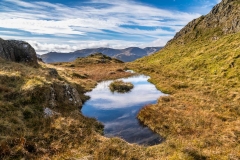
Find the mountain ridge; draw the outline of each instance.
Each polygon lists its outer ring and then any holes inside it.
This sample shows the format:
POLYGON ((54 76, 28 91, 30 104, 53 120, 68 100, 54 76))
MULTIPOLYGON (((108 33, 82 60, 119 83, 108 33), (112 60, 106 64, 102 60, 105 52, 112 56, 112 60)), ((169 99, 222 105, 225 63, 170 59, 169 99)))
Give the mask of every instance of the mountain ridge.
POLYGON ((123 49, 120 49, 106 48, 103 47, 101 48, 83 49, 68 53, 50 52, 46 54, 42 55, 40 55, 40 58, 42 58, 44 62, 48 63, 57 62, 69 62, 74 60, 79 57, 85 57, 91 54, 98 53, 102 53, 113 58, 116 58, 125 62, 127 62, 135 60, 144 56, 150 55, 151 54, 161 49, 163 47, 147 47, 143 49, 136 47, 131 47, 123 49))

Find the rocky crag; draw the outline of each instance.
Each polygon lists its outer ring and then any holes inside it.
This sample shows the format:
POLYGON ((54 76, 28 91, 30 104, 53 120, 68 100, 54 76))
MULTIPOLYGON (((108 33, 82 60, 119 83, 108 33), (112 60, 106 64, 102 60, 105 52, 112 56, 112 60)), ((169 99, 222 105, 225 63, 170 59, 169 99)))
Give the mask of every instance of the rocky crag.
POLYGON ((240 0, 223 0, 222 2, 218 4, 212 9, 210 13, 204 16, 202 16, 190 22, 181 30, 175 35, 173 39, 169 41, 167 45, 169 45, 173 43, 174 42, 180 44, 185 44, 190 41, 195 40, 201 37, 205 36, 206 39, 212 40, 216 40, 220 38, 222 36, 228 34, 236 33, 240 31, 240 11, 238 7, 235 6, 240 4, 240 0))
MULTIPOLYGON (((6 40, 0 39, 0 57, 5 60, 27 64, 33 66, 38 66, 37 57, 36 53, 33 47, 29 44, 27 42, 15 40, 6 40)), ((48 104, 50 104, 49 108, 54 108, 59 102, 66 105, 75 106, 80 108, 82 106, 82 102, 79 95, 78 91, 67 83, 58 83, 54 82, 46 91, 46 100, 50 100, 48 104), (58 88, 58 90, 56 93, 56 88, 58 88)), ((58 78, 59 76, 57 70, 53 68, 46 69, 46 70, 50 77, 54 78, 58 78)), ((28 89, 30 88, 32 87, 28 87, 28 89)))
POLYGON ((6 40, 0 39, 0 57, 4 59, 16 62, 20 62, 28 64, 34 66, 38 66, 36 53, 33 47, 29 44, 27 42, 14 40, 6 40))

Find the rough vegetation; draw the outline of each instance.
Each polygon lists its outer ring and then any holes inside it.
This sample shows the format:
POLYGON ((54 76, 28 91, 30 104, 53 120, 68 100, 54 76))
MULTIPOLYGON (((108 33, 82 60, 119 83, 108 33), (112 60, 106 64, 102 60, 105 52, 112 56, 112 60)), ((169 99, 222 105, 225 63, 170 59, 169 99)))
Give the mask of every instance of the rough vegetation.
POLYGON ((109 86, 109 88, 112 92, 116 92, 114 91, 121 93, 129 92, 134 87, 132 83, 128 82, 125 82, 121 80, 117 80, 113 81, 109 86))
MULTIPOLYGON (((52 65, 39 62, 39 67, 34 67, 25 64, 27 61, 6 57, 6 49, 0 51, 0 155, 0 159, 113 159, 226 159, 240 159, 240 53, 239 38, 240 40, 239 23, 240 0, 224 0, 215 7, 211 13, 191 22, 176 35, 162 51, 127 65, 99 54, 95 55, 69 63, 56 63, 52 65), (138 114, 138 118, 146 125, 156 132, 165 137, 165 141, 162 144, 150 147, 139 146, 134 144, 129 144, 118 138, 105 138, 102 134, 103 125, 93 119, 85 117, 79 111, 83 102, 88 99, 83 93, 92 89, 98 81, 121 78, 132 74, 123 71, 128 67, 151 76, 150 81, 155 84, 161 90, 171 95, 159 98, 157 104, 145 106, 138 114)), ((18 49, 8 49, 11 55, 25 53, 18 49)), ((0 39, 2 46, 6 43, 0 39)), ((21 45, 24 42, 16 42, 21 45)))
MULTIPOLYGON (((125 64, 121 61, 114 58, 109 57, 100 53, 96 53, 84 58, 77 58, 75 61, 71 62, 54 63, 51 65, 53 65, 58 69, 59 73, 65 73, 61 75, 64 77, 69 79, 67 80, 76 79, 77 79, 82 82, 83 80, 86 84, 86 79, 90 85, 89 80, 93 80, 90 87, 88 87, 85 84, 85 88, 92 88, 96 83, 97 82, 105 80, 121 78, 122 77, 126 77, 132 74, 131 73, 125 72, 123 71, 127 69, 127 68, 125 64)), ((44 65, 48 66, 48 63, 44 65)))
POLYGON ((30 159, 35 159, 39 157, 51 157, 58 153, 66 151, 66 148, 70 149, 77 145, 81 145, 89 135, 94 135, 95 132, 102 133, 102 125, 95 120, 83 117, 78 110, 82 102, 76 90, 66 81, 61 79, 61 77, 52 75, 52 71, 47 68, 42 67, 36 68, 29 67, 22 64, 1 60, 0 65, 0 109, 1 113, 0 118, 0 155, 1 159, 19 159, 23 157, 30 159))
POLYGON ((92 54, 84 58, 78 58, 73 62, 76 64, 92 64, 107 63, 123 63, 123 62, 117 59, 113 58, 112 58, 101 53, 94 53, 96 54, 92 54))
POLYGON ((123 63, 94 64, 96 63, 82 65, 76 63, 74 68, 68 66, 72 64, 63 63, 65 64, 50 65, 39 62, 39 67, 35 68, 21 63, 16 63, 0 58, 0 151, 0 159, 23 159, 74 159, 78 158, 87 159, 116 159, 120 158, 129 159, 144 159, 147 157, 155 159, 154 153, 146 148, 135 145, 131 145, 118 138, 113 138, 109 139, 102 136, 103 125, 98 122, 94 119, 85 117, 81 114, 80 110, 82 103, 88 98, 83 94, 95 86, 97 82, 106 79, 113 79, 131 75, 131 73, 123 72, 125 68, 123 63), (108 74, 114 72, 117 74, 108 74))
POLYGON ((134 63, 130 64, 131 68, 151 76, 150 80, 161 90, 171 95, 159 98, 157 105, 146 106, 139 112, 138 117, 142 122, 153 130, 166 138, 166 141, 162 144, 165 150, 160 154, 167 159, 240 159, 240 96, 240 48, 239 44, 240 34, 239 25, 240 5, 239 0, 223 0, 220 4, 215 7, 209 14, 191 22, 177 34, 174 39, 170 41, 166 47, 159 52, 148 57, 138 60, 134 63))

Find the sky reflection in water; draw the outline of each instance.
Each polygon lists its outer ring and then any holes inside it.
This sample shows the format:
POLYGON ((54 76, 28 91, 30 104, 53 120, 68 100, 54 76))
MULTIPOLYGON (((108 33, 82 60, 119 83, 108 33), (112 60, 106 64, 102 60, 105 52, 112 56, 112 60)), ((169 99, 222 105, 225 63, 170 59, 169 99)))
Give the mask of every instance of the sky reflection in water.
POLYGON ((149 77, 142 75, 137 76, 128 78, 121 79, 126 82, 130 82, 134 84, 134 88, 130 92, 122 94, 122 93, 111 92, 108 87, 112 81, 107 81, 99 83, 96 88, 86 94, 92 98, 83 105, 82 112, 85 116, 94 117, 104 124, 105 128, 104 129, 105 136, 110 137, 118 136, 122 138, 131 143, 135 143, 147 145, 152 145, 160 143, 161 139, 158 135, 153 133, 149 128, 142 126, 136 118, 138 112, 141 108, 147 104, 151 104, 155 103, 160 96, 164 94, 157 90, 154 85, 147 81, 149 77))

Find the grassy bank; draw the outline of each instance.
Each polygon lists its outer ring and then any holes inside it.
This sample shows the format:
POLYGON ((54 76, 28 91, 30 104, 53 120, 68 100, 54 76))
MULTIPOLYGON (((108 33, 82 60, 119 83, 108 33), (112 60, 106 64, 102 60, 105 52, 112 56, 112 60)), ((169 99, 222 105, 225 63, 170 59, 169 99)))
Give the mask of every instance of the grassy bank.
POLYGON ((163 156, 169 159, 239 159, 240 157, 240 126, 240 67, 240 49, 239 45, 240 33, 237 33, 223 36, 217 40, 210 40, 204 36, 198 38, 183 45, 174 43, 169 45, 159 52, 151 56, 139 60, 133 63, 129 64, 130 68, 151 76, 150 81, 154 83, 158 89, 170 94, 170 96, 159 98, 158 103, 154 105, 145 106, 138 115, 139 119, 153 130, 166 138, 166 142, 163 144, 165 148, 163 156))
POLYGON ((128 92, 134 87, 132 83, 128 82, 125 82, 121 80, 117 80, 113 81, 109 86, 109 90, 110 88, 111 92, 115 92, 115 91, 120 93, 124 93, 128 92))
POLYGON ((224 36, 217 40, 200 43, 196 41, 183 45, 172 45, 165 48, 161 52, 129 64, 111 61, 102 61, 93 56, 94 64, 82 59, 69 63, 56 63, 52 65, 41 63, 39 68, 34 68, 17 63, 9 62, 0 59, 0 109, 1 113, 0 134, 0 154, 2 159, 19 159, 23 157, 27 159, 72 159, 76 158, 111 159, 209 159, 239 159, 240 130, 239 109, 240 100, 239 53, 239 45, 240 33, 224 36), (156 85, 158 89, 170 94, 170 96, 159 98, 158 104, 146 106, 139 113, 138 118, 153 130, 166 138, 162 144, 155 146, 147 147, 129 144, 118 138, 105 138, 102 134, 103 126, 94 119, 84 117, 76 106, 65 96, 67 84, 78 91, 83 102, 89 98, 83 94, 92 89, 99 81, 130 76, 131 73, 122 72, 128 67, 151 76, 150 81, 156 85), (43 112, 46 107, 57 113, 52 116, 48 116, 43 112), (55 90, 53 95, 51 89, 55 90), (53 102, 52 96, 55 97, 53 102))
POLYGON ((91 90, 98 82, 103 80, 120 78, 130 76, 131 73, 122 72, 125 67, 124 63, 87 64, 83 65, 76 62, 51 65, 47 64, 41 63, 39 68, 34 68, 17 63, 7 61, 0 59, 0 144, 0 159, 72 159, 76 158, 111 159, 155 159, 156 154, 147 148, 127 143, 119 138, 106 138, 102 136, 103 126, 94 119, 85 117, 81 114, 79 106, 76 106, 68 96, 67 93, 75 88, 83 101, 89 98, 83 94, 87 91, 91 90), (54 113, 51 115, 44 113, 46 108, 50 109, 54 113))

